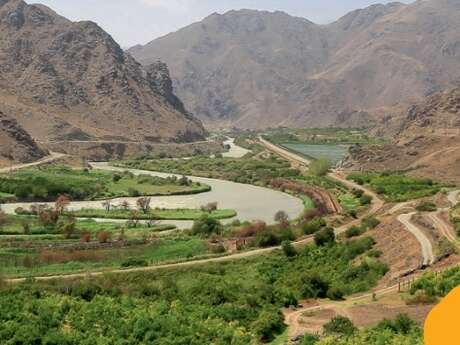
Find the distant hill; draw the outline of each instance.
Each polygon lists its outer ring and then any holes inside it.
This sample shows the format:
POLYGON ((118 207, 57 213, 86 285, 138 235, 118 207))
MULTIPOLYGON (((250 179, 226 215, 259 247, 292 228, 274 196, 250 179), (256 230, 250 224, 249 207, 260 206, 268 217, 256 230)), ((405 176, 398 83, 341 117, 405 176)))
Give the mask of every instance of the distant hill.
POLYGON ((58 15, 50 9, 41 5, 29 5, 20 0, 0 0, 0 109, 12 116, 34 137, 43 141, 64 140, 121 140, 126 141, 177 142, 190 141, 203 138, 205 132, 200 121, 187 112, 180 101, 172 95, 167 80, 169 76, 166 65, 155 65, 145 69, 120 47, 109 35, 93 22, 72 22, 58 15))
POLYGON ((330 25, 317 25, 305 19, 278 12, 273 13, 249 10, 231 11, 222 15, 214 14, 197 23, 143 45, 134 47, 128 51, 142 64, 147 65, 159 58, 170 66, 176 91, 187 107, 209 125, 260 128, 272 126, 356 126, 371 125, 375 118, 379 119, 396 104, 409 104, 420 101, 426 96, 449 87, 451 83, 460 80, 460 2, 456 0, 420 0, 409 5, 394 3, 373 6, 352 12, 330 25))
POLYGON ((0 163, 5 162, 17 162, 26 163, 35 161, 45 156, 46 152, 38 146, 36 142, 31 138, 29 134, 22 129, 14 119, 0 112, 0 163))

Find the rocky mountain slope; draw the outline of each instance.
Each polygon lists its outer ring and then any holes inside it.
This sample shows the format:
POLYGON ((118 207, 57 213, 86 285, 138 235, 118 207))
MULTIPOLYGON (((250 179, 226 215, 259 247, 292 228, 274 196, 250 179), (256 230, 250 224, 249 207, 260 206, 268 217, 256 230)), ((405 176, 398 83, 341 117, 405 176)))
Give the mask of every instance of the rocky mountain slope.
POLYGON ((31 138, 29 134, 22 129, 14 119, 0 112, 0 163, 9 161, 25 163, 32 162, 46 156, 46 151, 40 148, 35 141, 31 138))
POLYGON ((159 58, 171 67, 174 84, 178 94, 188 108, 209 124, 256 128, 283 125, 290 126, 369 125, 375 117, 380 118, 395 104, 421 101, 425 96, 448 87, 453 82, 460 79, 460 2, 456 0, 420 0, 408 5, 396 3, 374 6, 352 12, 330 25, 317 25, 305 19, 293 17, 281 12, 274 13, 244 10, 212 15, 179 31, 155 40, 144 46, 135 46, 128 51, 142 64, 147 65, 159 58))
POLYGON ((433 94, 424 101, 409 107, 403 116, 396 117, 396 122, 391 125, 395 134, 394 141, 382 147, 362 148, 358 146, 351 149, 351 155, 343 165, 348 169, 381 170, 407 170, 414 174, 456 183, 460 183, 460 86, 449 90, 433 94))
POLYGON ((36 138, 42 141, 59 140, 107 140, 164 142, 171 141, 188 141, 203 138, 204 130, 201 123, 188 113, 171 92, 167 80, 168 73, 165 65, 154 65, 145 69, 128 54, 124 53, 118 44, 96 24, 91 22, 72 22, 58 15, 43 5, 29 5, 20 0, 0 0, 0 109, 14 116, 22 126, 36 138))

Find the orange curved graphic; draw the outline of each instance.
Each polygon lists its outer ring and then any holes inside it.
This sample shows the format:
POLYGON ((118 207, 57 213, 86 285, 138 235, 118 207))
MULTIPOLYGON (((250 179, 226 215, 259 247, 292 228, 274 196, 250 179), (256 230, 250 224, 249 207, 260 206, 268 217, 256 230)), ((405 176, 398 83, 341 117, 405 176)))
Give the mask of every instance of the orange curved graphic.
POLYGON ((425 339, 425 345, 460 345, 460 287, 457 287, 434 308, 429 315, 425 323, 424 335, 425 339))

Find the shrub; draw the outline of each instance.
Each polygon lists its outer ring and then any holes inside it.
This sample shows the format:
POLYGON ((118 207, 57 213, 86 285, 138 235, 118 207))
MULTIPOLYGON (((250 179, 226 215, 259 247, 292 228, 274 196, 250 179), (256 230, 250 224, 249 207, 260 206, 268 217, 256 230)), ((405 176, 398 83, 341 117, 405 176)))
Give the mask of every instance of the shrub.
POLYGON ((413 329, 418 327, 416 322, 409 317, 408 315, 404 314, 399 314, 394 321, 386 320, 379 323, 377 327, 379 329, 386 329, 398 334, 403 334, 408 335, 413 329))
POLYGON ((223 228, 221 223, 217 220, 210 217, 206 215, 205 215, 200 218, 200 219, 195 221, 192 228, 192 234, 197 235, 209 236, 213 234, 219 234, 222 232, 223 228))
POLYGON ((300 344, 301 345, 314 345, 319 342, 320 339, 319 336, 311 334, 305 334, 302 338, 300 344))
POLYGON ((131 197, 138 197, 140 196, 140 192, 136 189, 131 187, 129 187, 127 191, 130 198, 131 197))
POLYGON ((361 198, 363 196, 364 192, 363 190, 355 188, 352 189, 352 194, 357 198, 361 198))
POLYGON ((280 244, 280 239, 273 231, 273 230, 268 229, 266 230, 258 233, 255 241, 257 246, 260 247, 270 247, 275 246, 280 244))
POLYGON ((331 287, 327 292, 327 297, 332 300, 337 301, 343 300, 344 294, 344 293, 340 288, 336 287, 331 287))
POLYGON ((326 335, 335 335, 350 336, 354 334, 357 330, 353 323, 349 318, 342 316, 337 316, 332 319, 326 324, 324 325, 323 330, 326 335))
POLYGON ((319 159, 311 162, 309 166, 309 169, 312 174, 316 176, 324 176, 328 173, 331 168, 331 163, 329 160, 325 159, 319 159))
POLYGON ((364 206, 367 205, 371 204, 372 201, 372 197, 368 195, 364 195, 362 196, 361 196, 359 200, 360 200, 360 204, 364 206))
POLYGON ((329 282, 325 280, 318 274, 312 273, 313 274, 308 274, 302 277, 301 278, 301 294, 303 298, 325 298, 329 289, 329 282))
POLYGON ((346 238, 350 238, 355 237, 362 235, 365 231, 366 230, 361 227, 355 226, 351 226, 353 227, 348 228, 345 233, 346 238))
POLYGON ((302 232, 306 235, 310 235, 315 233, 322 229, 326 224, 325 220, 321 218, 317 218, 307 223, 303 224, 302 228, 302 232))
POLYGON ((416 207, 416 210, 422 212, 433 212, 437 210, 437 207, 435 203, 429 202, 424 201, 424 202, 419 203, 416 207))
POLYGON ((112 237, 112 233, 104 231, 102 231, 97 233, 96 234, 96 239, 101 243, 107 243, 111 241, 112 237))
POLYGON ((80 232, 80 241, 83 243, 89 243, 91 240, 91 233, 88 231, 84 231, 80 232))
POLYGON ((121 267, 125 267, 123 268, 130 267, 144 267, 148 266, 148 262, 146 260, 142 259, 130 258, 121 263, 121 267))
POLYGON ((287 257, 293 257, 297 255, 297 251, 296 250, 290 241, 283 241, 282 245, 282 249, 284 253, 287 257))
POLYGON ((377 218, 373 217, 367 217, 363 219, 362 223, 362 227, 366 228, 368 230, 376 228, 380 223, 380 222, 377 218))
POLYGON ((334 229, 333 229, 329 227, 317 232, 314 237, 315 244, 318 246, 324 246, 335 243, 335 234, 334 229))

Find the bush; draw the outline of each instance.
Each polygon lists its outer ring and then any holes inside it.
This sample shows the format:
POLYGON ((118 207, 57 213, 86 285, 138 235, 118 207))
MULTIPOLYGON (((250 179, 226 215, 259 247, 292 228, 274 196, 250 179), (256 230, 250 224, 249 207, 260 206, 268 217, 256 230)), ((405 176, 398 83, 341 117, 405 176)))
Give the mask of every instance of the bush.
POLYGON ((112 237, 112 233, 104 231, 102 231, 97 233, 96 234, 96 239, 101 243, 107 243, 111 241, 112 237))
POLYGON ((350 238, 355 237, 362 235, 365 231, 366 230, 361 227, 355 226, 351 226, 353 227, 348 228, 345 233, 346 238, 350 238))
POLYGON ((130 267, 144 267, 148 266, 148 262, 147 261, 142 259, 131 258, 121 263, 121 267, 125 267, 123 268, 130 267))
POLYGON ((360 189, 354 188, 352 189, 352 193, 356 198, 360 198, 364 195, 364 191, 360 189))
POLYGON ((361 196, 359 200, 360 200, 360 204, 364 206, 367 205, 371 204, 373 198, 371 196, 367 195, 362 195, 364 196, 361 196))
POLYGON ((368 230, 376 228, 380 223, 380 222, 377 218, 373 217, 367 217, 363 219, 362 223, 362 227, 366 228, 366 230, 368 230))
POLYGON ((320 340, 319 336, 310 334, 305 334, 302 338, 300 344, 301 345, 315 345, 320 340))
POLYGON ((331 168, 331 163, 329 160, 325 159, 319 159, 311 162, 309 166, 309 169, 312 174, 316 176, 323 176, 327 175, 327 174, 331 168))
POLYGON ((195 221, 192 228, 192 234, 205 236, 207 237, 213 234, 219 234, 222 232, 223 228, 221 224, 218 220, 212 218, 207 215, 203 215, 200 219, 195 221))
POLYGON ((340 288, 336 287, 331 287, 328 291, 327 293, 327 297, 332 300, 337 301, 343 300, 344 294, 344 293, 340 288))
POLYGON ((297 255, 297 251, 296 250, 290 241, 284 241, 282 244, 282 249, 284 253, 287 257, 293 257, 297 255))
POLYGON ((301 278, 301 294, 303 298, 326 298, 330 287, 329 282, 323 279, 319 274, 314 273, 312 274, 308 274, 302 277, 301 278))
POLYGON ((416 207, 416 210, 422 212, 433 212, 437 210, 437 207, 435 203, 429 202, 424 201, 424 202, 419 203, 416 207))
POLYGON ((322 230, 316 233, 314 237, 315 244, 318 246, 324 246, 329 245, 335 243, 335 234, 334 229, 333 229, 329 227, 327 228, 322 230))
POLYGON ((309 222, 302 225, 302 232, 306 235, 310 235, 315 233, 322 229, 326 224, 325 220, 321 218, 315 218, 315 219, 309 222))
POLYGON ((386 320, 379 323, 377 327, 379 329, 386 329, 398 334, 402 334, 406 335, 410 333, 414 329, 418 327, 416 322, 409 317, 408 315, 404 314, 399 314, 394 321, 386 320))
POLYGON ((327 335, 335 335, 350 336, 354 334, 357 330, 353 323, 349 318, 341 316, 337 316, 323 326, 324 333, 327 335))

